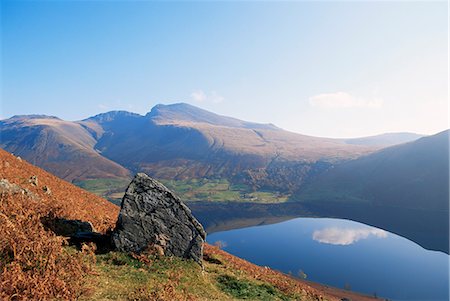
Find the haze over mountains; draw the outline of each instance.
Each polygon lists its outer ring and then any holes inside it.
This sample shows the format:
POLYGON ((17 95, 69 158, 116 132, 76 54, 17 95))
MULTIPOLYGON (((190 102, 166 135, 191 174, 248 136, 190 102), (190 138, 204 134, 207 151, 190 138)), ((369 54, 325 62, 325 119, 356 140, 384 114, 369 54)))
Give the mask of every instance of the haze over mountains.
POLYGON ((39 115, 17 116, 0 121, 1 139, 1 147, 69 181, 100 178, 126 178, 133 172, 142 171, 158 178, 168 179, 213 178, 227 178, 234 182, 244 183, 256 189, 262 188, 293 191, 299 187, 310 177, 321 172, 337 162, 353 159, 376 150, 382 146, 415 139, 415 134, 388 135, 388 141, 385 136, 356 139, 333 139, 308 136, 285 131, 271 124, 263 124, 253 123, 215 114, 188 104, 180 103, 171 105, 157 105, 145 116, 124 111, 114 111, 101 114, 76 122, 64 121, 55 117, 39 115))

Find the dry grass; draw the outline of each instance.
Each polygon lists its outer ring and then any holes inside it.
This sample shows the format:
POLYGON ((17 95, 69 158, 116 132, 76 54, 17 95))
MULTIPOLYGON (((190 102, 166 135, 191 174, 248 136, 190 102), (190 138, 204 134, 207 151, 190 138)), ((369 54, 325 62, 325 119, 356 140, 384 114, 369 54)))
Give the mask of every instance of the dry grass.
POLYGON ((89 272, 93 257, 86 254, 91 252, 86 246, 82 252, 68 252, 66 240, 45 229, 41 221, 43 217, 77 219, 91 222, 96 229, 103 232, 113 227, 118 213, 118 208, 105 200, 82 190, 0 149, 0 179, 5 179, 10 183, 1 189, 0 200, 0 300, 40 300, 59 299, 70 300, 78 298, 84 291, 84 276, 89 272))
POLYGON ((2 193, 0 199, 0 300, 35 300, 58 299, 72 300, 77 298, 83 291, 83 275, 90 270, 89 257, 81 253, 69 254, 63 247, 66 243, 64 238, 57 236, 44 228, 41 222, 41 217, 57 214, 58 208, 52 207, 29 195, 18 192, 14 193, 2 193))
POLYGON ((104 232, 111 228, 113 228, 117 219, 119 208, 102 198, 79 188, 65 181, 60 179, 41 169, 0 149, 0 179, 6 179, 11 183, 16 184, 24 189, 26 189, 41 199, 41 203, 51 204, 51 206, 58 209, 55 213, 57 217, 69 219, 76 219, 91 222, 96 230, 100 232, 104 232), (30 182, 31 176, 36 176, 38 180, 36 185, 30 182))

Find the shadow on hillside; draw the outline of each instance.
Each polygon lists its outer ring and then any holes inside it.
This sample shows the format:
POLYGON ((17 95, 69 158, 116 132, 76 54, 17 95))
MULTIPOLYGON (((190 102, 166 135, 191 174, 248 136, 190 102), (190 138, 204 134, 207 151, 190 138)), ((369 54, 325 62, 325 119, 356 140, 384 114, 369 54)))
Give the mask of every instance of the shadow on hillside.
POLYGON ((91 223, 79 220, 73 220, 61 218, 57 218, 52 216, 47 216, 40 219, 46 229, 53 232, 58 236, 63 236, 67 238, 69 245, 74 246, 80 250, 84 244, 93 244, 96 246, 95 251, 96 254, 104 254, 114 250, 111 240, 111 234, 109 230, 106 234, 95 232, 91 224, 91 223))

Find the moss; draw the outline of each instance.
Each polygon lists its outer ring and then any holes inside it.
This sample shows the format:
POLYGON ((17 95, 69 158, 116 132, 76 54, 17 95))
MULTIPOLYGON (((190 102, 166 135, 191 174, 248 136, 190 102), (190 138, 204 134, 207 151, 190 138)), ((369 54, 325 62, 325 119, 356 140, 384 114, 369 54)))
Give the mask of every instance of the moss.
POLYGON ((276 288, 271 285, 265 283, 261 284, 258 284, 249 280, 239 279, 235 277, 227 275, 222 275, 217 278, 218 287, 222 290, 233 297, 240 299, 267 300, 289 300, 289 298, 281 293, 276 288))

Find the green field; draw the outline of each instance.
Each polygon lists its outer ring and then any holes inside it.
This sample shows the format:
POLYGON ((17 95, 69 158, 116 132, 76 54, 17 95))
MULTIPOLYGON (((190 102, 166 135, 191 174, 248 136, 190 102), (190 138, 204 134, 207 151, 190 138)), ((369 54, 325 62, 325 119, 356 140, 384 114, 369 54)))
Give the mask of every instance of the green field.
MULTIPOLYGON (((288 199, 289 195, 283 195, 277 192, 267 191, 252 191, 248 186, 241 184, 232 184, 226 179, 205 179, 177 180, 169 180, 159 179, 164 185, 176 193, 182 199, 186 201, 210 201, 215 202, 220 201, 243 202, 268 203, 275 203, 284 202, 288 199)), ((130 181, 129 179, 89 179, 91 180, 78 181, 73 184, 105 198, 114 203, 119 205, 126 188, 130 181)))
POLYGON ((81 188, 91 192, 105 198, 114 203, 120 205, 120 202, 127 187, 131 180, 124 178, 114 179, 92 179, 74 182, 73 184, 81 188))
POLYGON ((207 179, 180 180, 160 180, 165 186, 174 191, 184 200, 193 201, 225 201, 242 202, 275 203, 287 201, 288 196, 277 192, 261 191, 252 191, 248 186, 241 184, 232 184, 226 179, 207 179))

